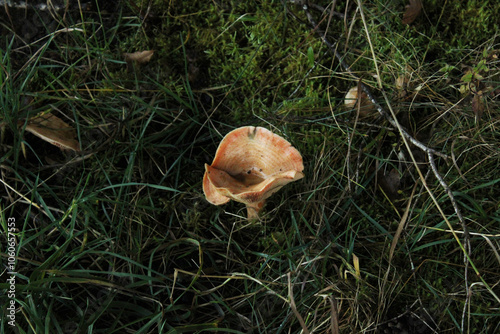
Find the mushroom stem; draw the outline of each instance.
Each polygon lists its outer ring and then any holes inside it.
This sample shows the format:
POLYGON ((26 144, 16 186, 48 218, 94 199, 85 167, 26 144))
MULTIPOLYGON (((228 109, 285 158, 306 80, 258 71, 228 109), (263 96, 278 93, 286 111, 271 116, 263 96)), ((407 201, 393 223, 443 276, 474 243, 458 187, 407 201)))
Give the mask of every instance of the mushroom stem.
POLYGON ((247 209, 247 215, 249 220, 258 220, 259 218, 259 213, 263 207, 265 203, 265 200, 262 200, 262 201, 254 203, 249 203, 246 205, 247 209))

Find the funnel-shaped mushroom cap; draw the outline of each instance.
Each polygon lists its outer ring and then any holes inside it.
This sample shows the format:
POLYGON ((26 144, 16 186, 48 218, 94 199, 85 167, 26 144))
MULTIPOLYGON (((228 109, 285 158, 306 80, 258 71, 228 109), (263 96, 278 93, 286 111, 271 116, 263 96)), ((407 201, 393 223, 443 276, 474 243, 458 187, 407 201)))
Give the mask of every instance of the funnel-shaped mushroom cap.
POLYGON ((303 177, 303 164, 301 155, 288 141, 264 128, 248 126, 236 129, 226 135, 220 144, 213 162, 211 166, 206 163, 203 184, 203 190, 208 201, 215 205, 221 205, 227 203, 230 199, 247 204, 248 218, 257 218, 260 210, 263 206, 267 198, 287 184, 303 177))

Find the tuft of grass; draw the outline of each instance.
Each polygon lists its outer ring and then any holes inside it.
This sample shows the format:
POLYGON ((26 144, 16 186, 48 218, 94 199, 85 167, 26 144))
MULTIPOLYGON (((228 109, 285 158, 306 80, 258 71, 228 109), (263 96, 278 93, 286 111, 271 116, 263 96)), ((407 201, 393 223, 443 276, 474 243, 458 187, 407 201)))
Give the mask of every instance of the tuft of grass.
POLYGON ((500 194, 499 189, 499 33, 495 18, 500 8, 494 1, 441 4, 431 0, 414 23, 408 26, 400 23, 406 0, 390 6, 378 0, 361 3, 365 22, 359 13, 358 2, 330 1, 310 2, 308 7, 319 27, 311 27, 302 6, 283 1, 250 2, 146 1, 132 0, 116 3, 95 0, 86 7, 67 7, 67 12, 13 9, 1 13, 0 70, 1 137, 0 176, 0 255, 2 259, 0 332, 10 332, 7 304, 15 300, 15 329, 21 333, 127 333, 328 333, 383 332, 398 328, 411 332, 435 333, 446 332, 491 333, 498 331, 500 194), (210 163, 224 134, 242 125, 265 126, 290 141, 303 154, 306 178, 285 187, 269 199, 259 222, 248 223, 242 205, 232 202, 218 208, 206 202, 201 186, 205 163, 210 163), (407 151, 397 130, 381 117, 344 107, 344 94, 359 81, 343 69, 314 30, 333 43, 357 76, 372 89, 384 108, 392 107, 401 125, 424 144, 450 156, 436 161, 438 171, 448 185, 469 229, 465 235, 449 195, 432 174, 426 155, 414 146, 407 151), (25 119, 49 110, 76 129, 83 153, 65 152, 24 131, 25 119), (126 64, 122 53, 154 49, 152 60, 144 64, 126 64), (15 296, 9 295, 11 275, 15 275, 15 296), (15 237, 15 257, 9 255, 9 241, 15 237), (382 87, 376 88, 378 66, 382 87), (28 20, 29 31, 18 23, 28 20), (368 37, 375 52, 371 54, 368 37))

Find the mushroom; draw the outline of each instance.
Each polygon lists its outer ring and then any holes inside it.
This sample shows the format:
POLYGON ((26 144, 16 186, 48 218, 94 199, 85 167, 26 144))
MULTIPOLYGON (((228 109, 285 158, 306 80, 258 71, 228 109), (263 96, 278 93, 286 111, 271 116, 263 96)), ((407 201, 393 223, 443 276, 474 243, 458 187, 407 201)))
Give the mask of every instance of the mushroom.
POLYGON ((214 159, 211 165, 205 164, 205 172, 203 180, 203 191, 208 202, 215 205, 221 205, 233 200, 246 204, 248 219, 257 219, 259 212, 265 204, 265 200, 288 183, 298 180, 305 176, 302 172, 304 168, 301 155, 288 141, 266 129, 261 127, 246 126, 233 130, 224 137, 218 148, 214 159))
POLYGON ((376 110, 375 106, 369 99, 367 95, 364 91, 361 91, 361 94, 358 94, 358 87, 356 86, 350 89, 345 96, 344 104, 347 109, 358 109, 358 101, 360 105, 359 114, 362 118, 370 115, 376 110))

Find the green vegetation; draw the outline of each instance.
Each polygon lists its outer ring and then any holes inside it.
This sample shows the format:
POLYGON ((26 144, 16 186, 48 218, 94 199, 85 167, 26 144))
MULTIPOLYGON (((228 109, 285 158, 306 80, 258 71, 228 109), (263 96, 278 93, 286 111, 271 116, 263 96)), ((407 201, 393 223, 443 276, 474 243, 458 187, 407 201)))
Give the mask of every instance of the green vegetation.
POLYGON ((363 1, 361 12, 354 1, 311 1, 308 10, 320 27, 315 30, 302 6, 288 1, 127 1, 94 1, 58 11, 9 9, 0 13, 0 131, 0 255, 3 266, 0 278, 0 333, 12 331, 8 321, 10 299, 16 302, 15 322, 18 333, 307 333, 401 333, 396 329, 425 333, 494 333, 500 331, 500 135, 500 37, 498 1, 424 1, 423 9, 410 25, 401 23, 407 1, 363 1), (283 188, 269 199, 259 222, 247 222, 245 206, 232 202, 217 208, 206 201, 201 187, 205 163, 210 163, 224 134, 243 125, 263 126, 288 139, 303 155, 306 177, 283 188), (398 130, 383 117, 344 107, 344 94, 362 79, 386 111, 392 109, 402 127, 425 145, 448 156, 448 160, 435 155, 437 171, 451 189, 452 198, 435 177, 425 152, 410 144, 408 151, 398 130), (83 152, 64 151, 24 130, 30 118, 49 111, 74 128, 83 152), (9 224, 15 220, 15 297, 10 298, 9 224), (126 61, 124 54, 154 49, 154 56, 145 63, 126 61), (355 75, 346 72, 321 37, 332 43, 355 75), (470 234, 465 233, 452 201, 456 201, 470 234), (336 12, 349 15, 345 19, 330 11, 334 2, 336 12))

